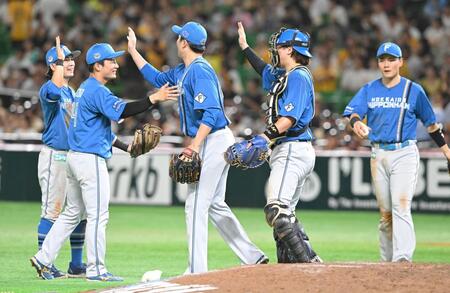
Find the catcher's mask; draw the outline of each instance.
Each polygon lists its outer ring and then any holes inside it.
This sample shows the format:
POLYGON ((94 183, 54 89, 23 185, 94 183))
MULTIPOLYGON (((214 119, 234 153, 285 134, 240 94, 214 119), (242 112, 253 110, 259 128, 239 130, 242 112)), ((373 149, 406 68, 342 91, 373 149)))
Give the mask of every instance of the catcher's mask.
POLYGON ((277 46, 285 46, 289 47, 292 46, 294 50, 303 55, 310 58, 313 56, 309 51, 310 45, 310 35, 306 32, 299 29, 287 29, 283 27, 279 31, 272 34, 269 41, 269 51, 271 55, 271 63, 274 68, 279 65, 279 56, 277 50, 277 46))

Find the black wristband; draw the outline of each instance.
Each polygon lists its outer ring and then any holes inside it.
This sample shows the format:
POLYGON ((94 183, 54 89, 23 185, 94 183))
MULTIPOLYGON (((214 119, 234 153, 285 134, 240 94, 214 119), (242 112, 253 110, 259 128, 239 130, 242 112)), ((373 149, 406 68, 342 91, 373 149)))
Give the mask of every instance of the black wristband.
POLYGON ((273 140, 282 136, 276 126, 277 125, 272 124, 270 125, 269 125, 264 133, 270 140, 273 140))
POLYGON ((64 66, 64 60, 60 59, 58 59, 55 61, 55 65, 58 66, 64 66))
POLYGON ((354 128, 354 124, 358 121, 362 121, 361 120, 359 117, 355 116, 351 118, 350 121, 350 125, 353 129, 354 128))
POLYGON ((439 147, 441 147, 445 145, 446 144, 445 140, 444 135, 441 128, 439 128, 439 129, 433 132, 429 133, 430 136, 438 146, 439 147))

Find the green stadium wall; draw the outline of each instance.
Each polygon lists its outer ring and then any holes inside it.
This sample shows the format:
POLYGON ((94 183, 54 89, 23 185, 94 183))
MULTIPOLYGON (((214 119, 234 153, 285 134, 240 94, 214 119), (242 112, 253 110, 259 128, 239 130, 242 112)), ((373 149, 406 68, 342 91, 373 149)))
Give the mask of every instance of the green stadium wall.
MULTIPOLYGON (((302 209, 369 210, 377 210, 376 200, 370 183, 369 152, 329 151, 318 151, 314 172, 306 182, 298 207, 302 209)), ((111 191, 111 203, 126 204, 161 205, 183 205, 187 192, 187 186, 174 183, 168 175, 168 161, 172 151, 159 151, 133 159, 123 152, 117 152, 108 162, 111 191)), ((0 150, 0 200, 17 201, 40 201, 41 194, 37 178, 38 151, 28 151, 0 150)), ((445 161, 440 153, 422 153, 416 192, 412 205, 413 211, 450 213, 450 178, 448 174, 445 161)), ((270 170, 267 163, 263 167, 244 171, 234 168, 230 169, 227 186, 226 201, 231 207, 264 207, 267 182, 270 170)))

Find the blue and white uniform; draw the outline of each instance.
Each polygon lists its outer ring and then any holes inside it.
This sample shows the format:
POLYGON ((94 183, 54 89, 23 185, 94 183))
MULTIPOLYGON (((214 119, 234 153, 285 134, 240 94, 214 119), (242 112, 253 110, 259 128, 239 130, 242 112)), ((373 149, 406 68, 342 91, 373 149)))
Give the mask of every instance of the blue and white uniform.
MULTIPOLYGON (((68 130, 74 96, 74 92, 72 88, 65 85, 59 87, 51 80, 49 80, 40 87, 39 95, 44 123, 44 128, 42 136, 43 146, 39 155, 38 166, 38 178, 41 189, 42 196, 41 211, 41 218, 38 227, 38 246, 40 250, 42 245, 54 222, 59 216, 63 207, 66 196, 66 159, 69 148, 68 141, 68 130)), ((83 274, 84 270, 82 260, 82 251, 84 243, 86 221, 83 219, 70 236, 71 250, 72 259, 69 265, 71 273, 83 274)), ((56 49, 54 46, 46 53, 46 60, 48 67, 57 60, 56 49)), ((76 51, 71 52, 66 46, 62 46, 65 56, 77 57, 80 52, 76 51)), ((55 277, 61 275, 53 266, 52 271, 55 277)))
POLYGON ((41 88, 39 93, 44 123, 44 128, 42 136, 42 140, 44 144, 39 156, 38 169, 38 175, 42 193, 41 217, 53 221, 59 216, 65 199, 66 173, 66 156, 69 148, 68 141, 68 130, 71 113, 74 94, 73 90, 67 86, 63 86, 59 89, 50 79, 41 88))
MULTIPOLYGON (((110 184, 106 161, 112 154, 112 145, 115 137, 111 130, 111 121, 118 121, 125 107, 125 102, 112 94, 110 90, 93 77, 89 77, 81 84, 74 97, 73 108, 69 126, 68 143, 70 150, 67 155, 67 193, 66 206, 47 237, 42 248, 35 256, 45 266, 52 264, 65 240, 78 224, 83 214, 87 214, 86 239, 87 264, 86 277, 91 279, 107 281, 111 279, 105 266, 106 240, 105 233, 109 215, 110 184)), ((88 51, 86 57, 87 63, 91 64, 106 59, 113 59, 123 54, 123 52, 115 52, 109 44, 95 44, 88 51)))
POLYGON ((223 154, 229 146, 235 142, 234 136, 228 127, 229 121, 224 112, 223 95, 218 78, 210 64, 203 57, 198 57, 188 66, 181 64, 165 72, 161 72, 148 63, 141 69, 141 73, 147 81, 156 87, 160 87, 167 83, 180 86, 182 95, 178 98, 181 127, 184 134, 194 138, 201 123, 211 127, 211 132, 206 138, 201 146, 199 154, 202 160, 202 171, 198 184, 190 184, 188 188, 188 195, 185 206, 189 253, 189 266, 186 273, 199 273, 207 271, 208 216, 225 241, 239 258, 243 264, 254 264, 266 256, 250 240, 238 220, 225 202, 226 183, 229 167, 223 158, 223 154))
POLYGON ((302 66, 298 66, 287 72, 280 69, 272 70, 272 65, 267 64, 262 73, 263 83, 263 89, 270 91, 270 96, 268 114, 268 123, 273 125, 279 117, 288 117, 294 120, 293 126, 287 132, 287 136, 277 139, 270 158, 270 162, 271 171, 269 179, 269 192, 267 200, 268 205, 272 202, 277 201, 288 206, 291 212, 295 214, 295 209, 298 202, 305 182, 308 176, 312 173, 315 162, 315 152, 312 146, 311 142, 313 135, 309 125, 314 115, 314 92, 312 75, 307 67, 302 66))
POLYGON ((419 153, 415 143, 417 120, 421 120, 425 126, 429 126, 437 121, 428 98, 423 89, 420 85, 401 76, 400 83, 388 89, 379 78, 363 86, 350 102, 343 113, 348 117, 355 113, 362 119, 367 116, 367 125, 371 130, 368 137, 372 144, 371 171, 374 188, 381 214, 379 227, 380 249, 381 258, 385 261, 398 261, 403 260, 412 261, 415 245, 415 235, 411 212, 411 203, 416 186, 419 163, 419 153))

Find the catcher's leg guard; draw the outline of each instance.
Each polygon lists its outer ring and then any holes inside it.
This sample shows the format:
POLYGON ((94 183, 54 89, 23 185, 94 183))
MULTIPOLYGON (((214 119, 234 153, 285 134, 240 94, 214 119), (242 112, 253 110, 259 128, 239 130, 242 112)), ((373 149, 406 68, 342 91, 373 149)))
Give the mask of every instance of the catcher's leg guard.
POLYGON ((293 215, 292 215, 295 219, 295 223, 300 234, 306 245, 308 255, 311 260, 315 259, 317 256, 316 252, 313 250, 311 245, 309 241, 309 238, 306 233, 303 226, 299 220, 293 215))
POLYGON ((277 257, 278 263, 295 263, 296 261, 294 256, 290 250, 284 242, 280 239, 278 237, 275 231, 275 229, 273 229, 273 235, 276 245, 277 253, 277 257))
MULTIPOLYGON (((295 262, 310 262, 310 258, 307 251, 307 246, 302 237, 300 230, 295 222, 295 216, 293 216, 287 208, 287 206, 277 202, 266 205, 264 210, 266 214, 266 219, 270 226, 272 226, 277 237, 288 249, 286 255, 284 255, 284 247, 280 245, 280 252, 281 260, 285 261, 288 260, 291 254, 295 262)), ((277 255, 278 253, 278 245, 277 247, 277 255)))

